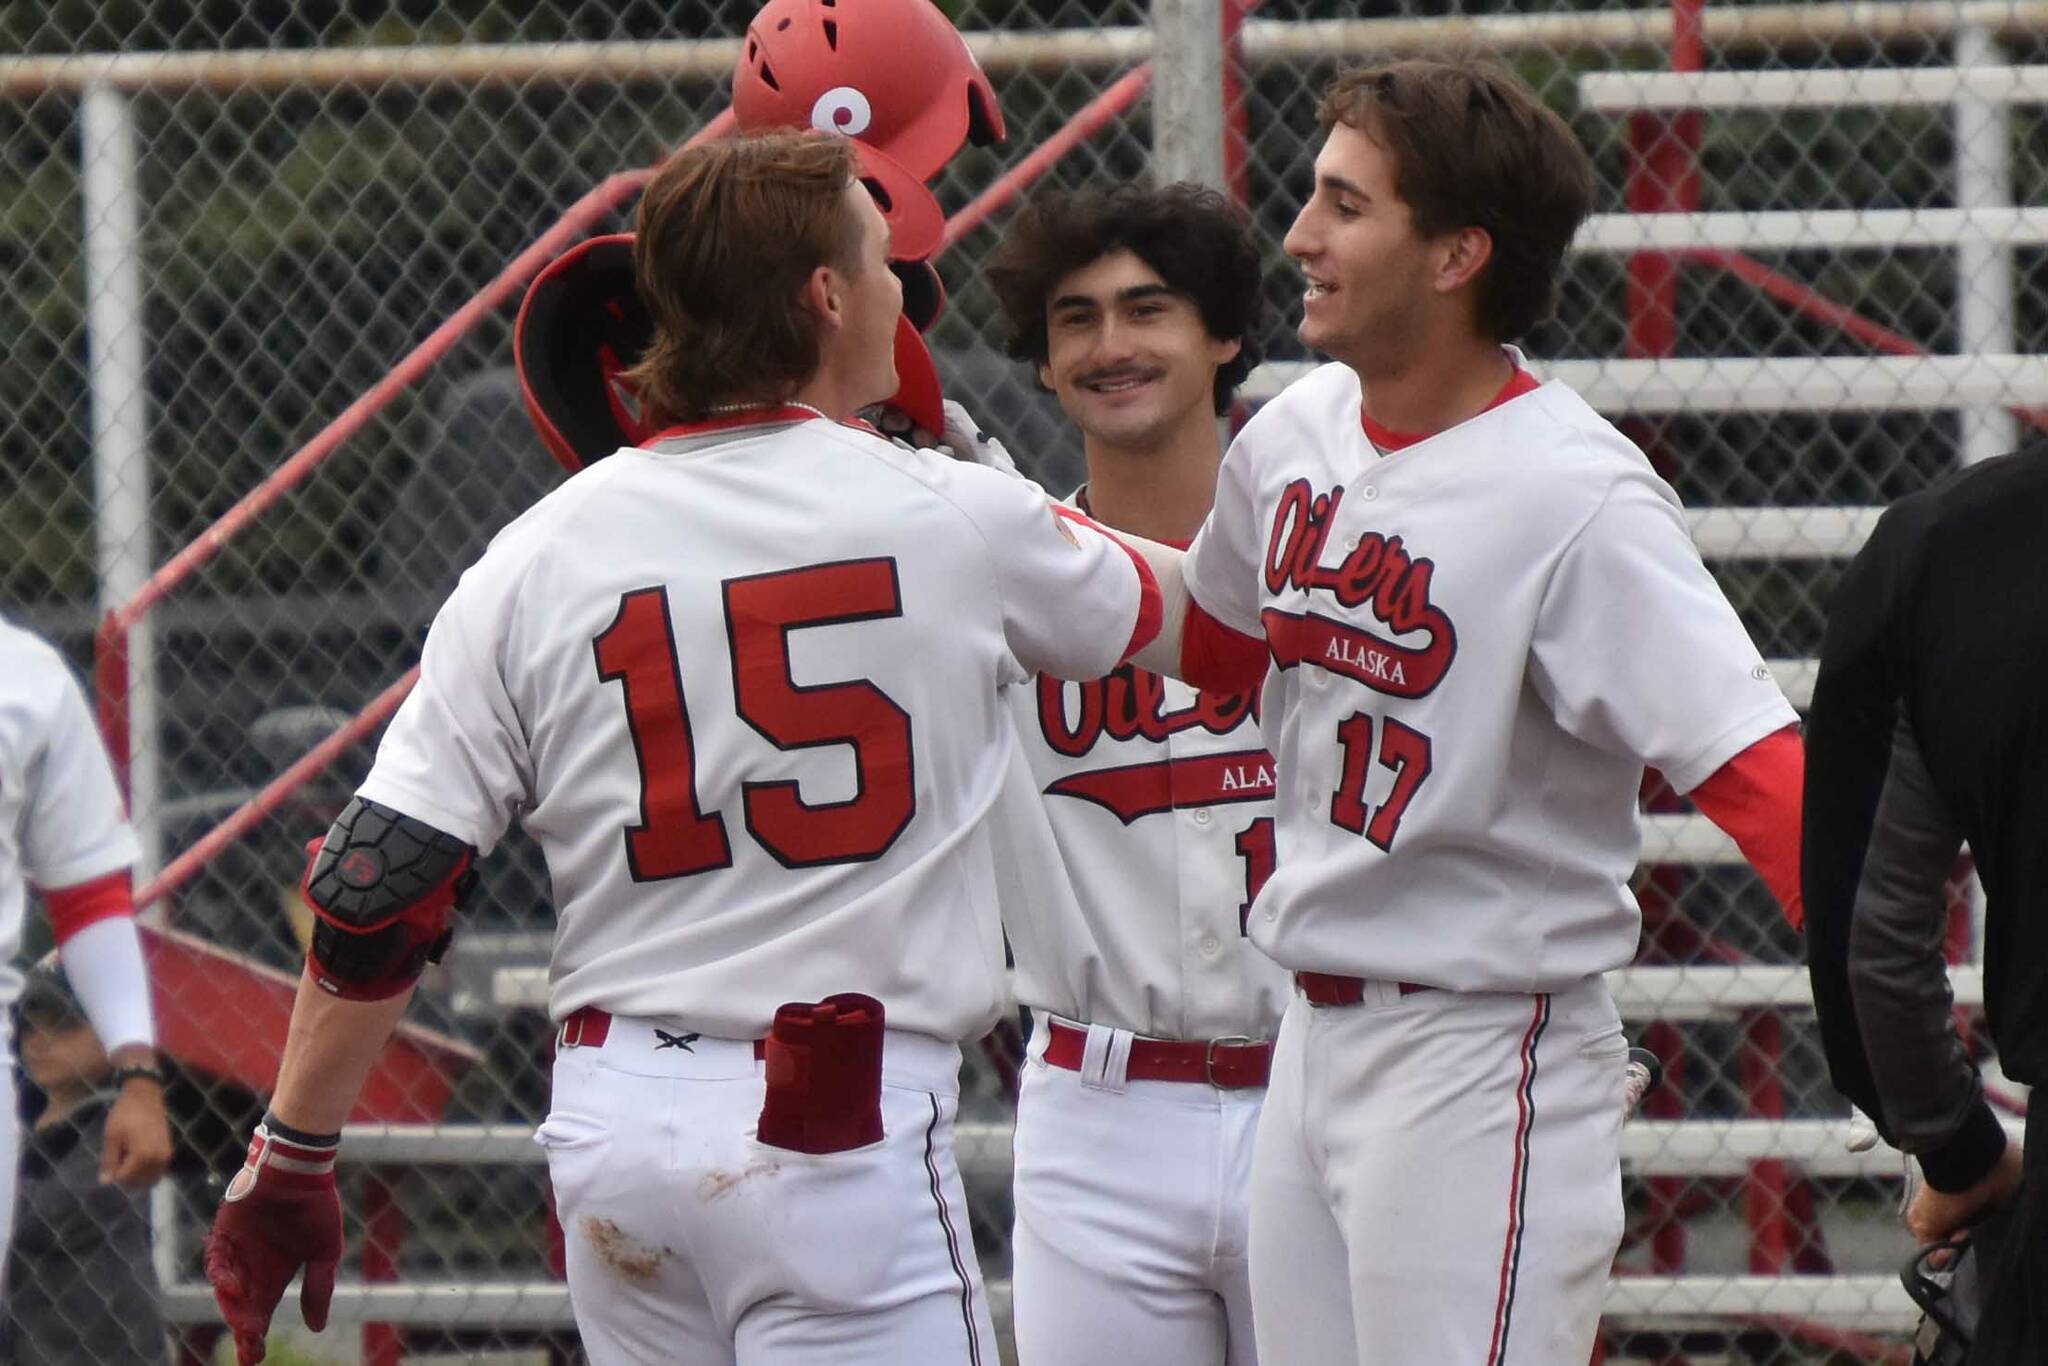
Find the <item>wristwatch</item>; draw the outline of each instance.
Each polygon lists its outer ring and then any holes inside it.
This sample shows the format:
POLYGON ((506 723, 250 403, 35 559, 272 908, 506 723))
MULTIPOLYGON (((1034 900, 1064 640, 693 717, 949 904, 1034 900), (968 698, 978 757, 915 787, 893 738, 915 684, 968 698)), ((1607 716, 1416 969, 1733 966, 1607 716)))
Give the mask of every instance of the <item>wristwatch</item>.
POLYGON ((153 1063, 145 1065, 137 1064, 115 1067, 111 1074, 112 1083, 117 1087, 124 1085, 130 1080, 147 1079, 161 1087, 165 1080, 164 1073, 159 1065, 153 1063))

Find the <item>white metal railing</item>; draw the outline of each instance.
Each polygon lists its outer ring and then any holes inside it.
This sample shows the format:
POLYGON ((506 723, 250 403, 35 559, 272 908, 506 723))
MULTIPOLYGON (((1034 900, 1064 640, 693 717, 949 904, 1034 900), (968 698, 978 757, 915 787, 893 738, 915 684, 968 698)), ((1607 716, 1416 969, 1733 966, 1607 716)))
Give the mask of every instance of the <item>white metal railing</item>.
POLYGON ((1950 247, 1969 241, 2008 246, 2048 244, 2048 207, 1937 208, 1858 210, 1786 210, 1592 215, 1582 227, 1573 244, 1577 252, 1617 254, 1648 250, 1708 249, 1741 251, 1836 250, 1888 250, 1950 247))
POLYGON ((1710 560, 1830 558, 1851 556, 1862 547, 1885 509, 1879 507, 1780 506, 1762 507, 1727 507, 1687 509, 1688 524, 1702 556, 1710 560))
MULTIPOLYGON (((1954 66, 1943 68, 1829 68, 1758 71, 1613 71, 1585 73, 1578 82, 1582 107, 1608 114, 1681 110, 1735 112, 1759 109, 1834 110, 1845 106, 1944 107, 1950 115, 1955 148, 1955 209, 1950 212, 1948 245, 1955 253, 1958 360, 2003 357, 2014 348, 2015 277, 2011 249, 2035 213, 2012 208, 2011 109, 2016 104, 2048 102, 2048 65, 2017 66, 2003 61, 1987 14, 1963 16, 1953 31, 1954 66), (1981 229, 2002 215, 2016 235, 1992 238, 1981 229)), ((2012 406, 2038 407, 2038 402, 2012 391, 1967 400, 1959 390, 1949 402, 1937 398, 1932 406, 1960 409, 1961 460, 1968 465, 2010 450, 2017 436, 2012 406)), ((1793 232, 1789 219, 1760 221, 1752 249, 1783 247, 1793 232)), ((1843 246, 1879 244, 1860 235, 1876 229, 1876 222, 1863 229, 1842 229, 1843 246)), ((1869 409, 1864 402, 1841 402, 1821 392, 1812 407, 1869 409)), ((1731 225, 1713 224, 1729 237, 1736 235, 1731 225)), ((1688 214, 1700 231, 1710 226, 1688 214)))
MULTIPOLYGON (((1644 1177, 1740 1177, 1755 1160, 1783 1159, 1813 1177, 1897 1180, 1902 1176, 1902 1154, 1882 1142, 1859 1152, 1850 1149, 1851 1125, 1847 1119, 1637 1119, 1623 1127, 1621 1159, 1626 1173, 1644 1177)), ((542 1166, 547 1159, 530 1126, 515 1124, 381 1125, 357 1124, 346 1127, 340 1157, 346 1166, 445 1165, 542 1166)), ((1009 1181, 1013 1122, 1006 1120, 961 1120, 956 1127, 956 1148, 961 1169, 969 1183, 1009 1181)), ((2002 1121, 2015 1144, 2023 1140, 2024 1120, 2008 1116, 2002 1121)))
MULTIPOLYGON (((739 39, 711 38, 646 42, 520 43, 7 56, 0 59, 0 96, 26 100, 46 93, 77 94, 97 85, 122 92, 356 87, 722 81, 738 59, 739 39)), ((1245 60, 1256 65, 1363 58, 1457 47, 1496 52, 1537 49, 1668 50, 1674 34, 1669 5, 1648 4, 1582 12, 1295 21, 1253 17, 1242 27, 1245 60)), ((2048 30, 2048 0, 1964 0, 1960 3, 1836 3, 1708 6, 1700 19, 1702 39, 1716 51, 1813 51, 1847 39, 1864 42, 1938 40, 1970 26, 2002 37, 2025 38, 2048 30)), ((1115 68, 1151 57, 1152 34, 1142 26, 1109 26, 1028 33, 969 30, 962 34, 981 64, 994 76, 1115 68)))
POLYGON ((1583 73, 1578 79, 1581 107, 1605 113, 1680 109, 1730 112, 1763 109, 1832 109, 1854 105, 1915 106, 1948 105, 1965 96, 2007 103, 2048 103, 2048 67, 1993 64, 1944 68, 1781 69, 1761 71, 1608 71, 1583 73))
MULTIPOLYGON (((1732 965, 1635 966, 1607 974, 1607 984, 1622 1017, 1627 1020, 1690 1021, 1730 1016, 1756 1010, 1812 1010, 1812 996, 1806 967, 1797 965, 1732 965)), ((1948 972, 1957 1005, 1979 1008, 1983 1000, 1983 976, 1980 968, 1954 965, 1948 972)))
MULTIPOLYGON (((1531 360, 1542 377, 1565 380, 1597 410, 1605 414, 1758 413, 1817 411, 1931 411, 2005 405, 2048 408, 2048 356, 2001 354, 1951 356, 1832 356, 1765 358, 1531 360)), ((1314 362, 1272 362, 1253 371, 1242 392, 1249 401, 1265 401, 1315 367, 1314 362)))
MULTIPOLYGON (((1789 1316, 1807 1320, 1852 1322, 1867 1329, 1906 1329, 1918 1315, 1895 1275, 1681 1276, 1617 1276, 1609 1282, 1605 1312, 1612 1319, 1726 1319, 1732 1316, 1789 1316)), ((514 1330, 572 1330, 575 1324, 566 1285, 555 1281, 422 1283, 413 1280, 392 1284, 340 1283, 334 1291, 330 1320, 334 1324, 372 1322, 414 1327, 485 1327, 514 1330)), ((218 1322, 218 1312, 208 1286, 186 1283, 166 1286, 161 1300, 167 1317, 174 1323, 218 1322)), ((996 1319, 1007 1319, 1010 1287, 1006 1280, 991 1280, 985 1286, 996 1319)))

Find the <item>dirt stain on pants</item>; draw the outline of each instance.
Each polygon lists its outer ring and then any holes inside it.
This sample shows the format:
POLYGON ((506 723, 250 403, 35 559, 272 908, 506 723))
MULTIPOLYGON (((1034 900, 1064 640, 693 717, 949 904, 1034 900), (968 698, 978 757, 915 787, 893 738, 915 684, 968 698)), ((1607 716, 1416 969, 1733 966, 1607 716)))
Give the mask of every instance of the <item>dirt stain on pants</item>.
POLYGON ((587 1215, 582 1222, 583 1235, 598 1260, 628 1282, 642 1286, 651 1285, 657 1277, 664 1262, 676 1255, 672 1248, 644 1243, 623 1230, 614 1221, 587 1215))

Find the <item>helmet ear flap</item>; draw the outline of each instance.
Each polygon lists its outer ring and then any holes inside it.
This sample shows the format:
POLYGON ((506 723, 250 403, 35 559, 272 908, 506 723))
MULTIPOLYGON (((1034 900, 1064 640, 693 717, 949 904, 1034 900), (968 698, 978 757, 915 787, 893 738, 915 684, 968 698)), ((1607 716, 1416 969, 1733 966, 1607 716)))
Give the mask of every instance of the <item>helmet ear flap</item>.
POLYGON ((903 315, 919 333, 927 330, 943 311, 947 298, 943 283, 935 269, 925 260, 910 261, 890 261, 890 268, 897 276, 903 287, 903 315))
POLYGON ((906 260, 927 258, 939 250, 945 229, 945 215, 936 198, 905 166, 876 147, 854 138, 852 144, 858 167, 858 175, 891 228, 891 259, 906 260))
POLYGON ((1006 130, 999 105, 985 77, 978 74, 978 79, 971 82, 967 91, 969 110, 968 139, 975 146, 984 148, 1006 141, 1006 130))

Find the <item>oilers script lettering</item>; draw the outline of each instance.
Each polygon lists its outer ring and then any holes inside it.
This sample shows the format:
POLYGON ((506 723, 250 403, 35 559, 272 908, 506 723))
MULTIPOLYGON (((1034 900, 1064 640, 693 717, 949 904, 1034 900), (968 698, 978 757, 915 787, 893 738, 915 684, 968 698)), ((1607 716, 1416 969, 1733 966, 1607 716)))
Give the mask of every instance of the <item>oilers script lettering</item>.
MULTIPOLYGON (((1196 731, 1223 737, 1258 719, 1259 692, 1240 694, 1197 693, 1188 706, 1169 709, 1164 681, 1157 674, 1126 664, 1105 678, 1074 685, 1042 674, 1037 685, 1039 727, 1046 744, 1056 753, 1076 759, 1088 756, 1105 742, 1142 741, 1162 746, 1174 736, 1196 731)), ((1071 774, 1048 785, 1045 794, 1083 800, 1107 809, 1126 825, 1143 816, 1176 809, 1268 799, 1275 791, 1272 758, 1257 747, 1120 764, 1071 774)))
POLYGON ((1366 531, 1335 566, 1324 560, 1344 490, 1340 484, 1320 494, 1303 478, 1287 485, 1276 508, 1264 569, 1265 587, 1274 596, 1291 589, 1309 596, 1310 609, 1298 613, 1269 607, 1261 615, 1275 661, 1283 670, 1306 663, 1357 681, 1383 694, 1405 698, 1424 697, 1440 683, 1456 653, 1456 635, 1449 616, 1430 600, 1434 561, 1410 553, 1399 536, 1366 531), (1354 621, 1313 611, 1317 594, 1325 594, 1348 617, 1365 611, 1390 633, 1386 636, 1354 621))

